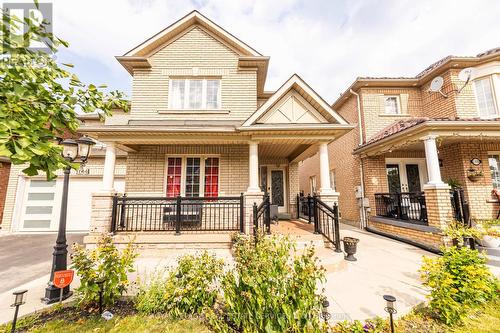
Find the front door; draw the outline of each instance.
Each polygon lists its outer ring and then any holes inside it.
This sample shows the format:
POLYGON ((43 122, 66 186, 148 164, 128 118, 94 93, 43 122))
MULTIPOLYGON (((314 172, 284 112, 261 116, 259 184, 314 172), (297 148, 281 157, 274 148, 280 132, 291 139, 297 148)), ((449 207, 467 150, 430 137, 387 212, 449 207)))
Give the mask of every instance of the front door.
POLYGON ((389 193, 402 192, 422 192, 423 184, 427 183, 425 159, 386 159, 386 170, 389 193))
POLYGON ((285 213, 287 209, 286 204, 286 185, 285 187, 286 181, 285 170, 282 168, 269 168, 270 188, 270 193, 271 204, 278 206, 278 211, 281 213, 285 213))

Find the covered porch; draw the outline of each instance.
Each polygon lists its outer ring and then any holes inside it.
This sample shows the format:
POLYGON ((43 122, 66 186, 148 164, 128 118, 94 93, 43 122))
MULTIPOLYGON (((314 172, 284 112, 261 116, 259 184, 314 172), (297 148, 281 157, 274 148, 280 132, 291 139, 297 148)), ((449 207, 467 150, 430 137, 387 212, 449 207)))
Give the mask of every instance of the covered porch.
POLYGON ((477 220, 495 218, 498 210, 498 202, 491 194, 492 189, 496 187, 496 171, 499 165, 497 152, 500 147, 499 122, 494 120, 446 120, 415 119, 398 122, 387 128, 355 152, 361 157, 365 172, 366 195, 369 201, 370 216, 367 227, 380 232, 399 237, 437 249, 442 242, 442 231, 452 219, 464 220, 464 205, 469 207, 470 217, 477 220))

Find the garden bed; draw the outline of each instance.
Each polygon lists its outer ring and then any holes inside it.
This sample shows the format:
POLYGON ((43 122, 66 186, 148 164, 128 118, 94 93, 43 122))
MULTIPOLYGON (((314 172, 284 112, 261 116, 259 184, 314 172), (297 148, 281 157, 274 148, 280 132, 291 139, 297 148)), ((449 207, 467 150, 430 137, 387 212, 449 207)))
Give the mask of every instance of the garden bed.
MULTIPOLYGON (((77 332, 112 332, 116 333, 123 332, 170 332, 172 333, 211 332, 200 320, 192 318, 193 319, 174 320, 166 316, 150 316, 138 314, 133 302, 129 300, 121 300, 108 310, 114 315, 112 319, 107 321, 100 316, 97 310, 92 311, 84 310, 74 306, 62 306, 54 305, 50 309, 26 316, 18 320, 16 332, 58 333, 77 332)), ((0 326, 0 332, 10 332, 10 324, 0 326)))

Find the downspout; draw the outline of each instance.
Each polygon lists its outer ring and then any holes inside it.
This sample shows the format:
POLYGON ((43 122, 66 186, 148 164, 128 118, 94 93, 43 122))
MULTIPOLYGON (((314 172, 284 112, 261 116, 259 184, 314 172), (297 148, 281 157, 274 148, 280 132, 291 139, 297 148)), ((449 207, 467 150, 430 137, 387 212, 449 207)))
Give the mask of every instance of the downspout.
MULTIPOLYGON (((364 183, 364 176, 363 163, 360 157, 360 187, 361 191, 360 196, 361 194, 360 221, 360 226, 363 230, 367 225, 366 217, 366 213, 364 205, 365 192, 364 183)), ((350 89, 349 92, 356 96, 357 102, 358 123, 359 139, 359 146, 363 145, 364 139, 361 119, 360 96, 359 94, 354 91, 355 90, 350 89)))

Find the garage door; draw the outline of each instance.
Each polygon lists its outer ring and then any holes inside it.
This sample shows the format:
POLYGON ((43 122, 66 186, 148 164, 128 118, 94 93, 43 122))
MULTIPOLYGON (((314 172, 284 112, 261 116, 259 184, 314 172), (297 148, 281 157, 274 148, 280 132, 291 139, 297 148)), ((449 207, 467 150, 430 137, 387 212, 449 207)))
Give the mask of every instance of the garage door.
MULTIPOLYGON (((59 223, 63 183, 62 179, 51 181, 36 179, 27 179, 23 195, 23 202, 21 208, 21 215, 18 231, 57 231, 59 223)), ((87 232, 89 228, 91 209, 91 194, 99 190, 101 186, 101 179, 95 178, 78 178, 74 177, 70 182, 69 186, 67 218, 67 231, 82 231, 87 232)), ((115 187, 118 192, 123 192, 125 187, 125 183, 123 179, 115 179, 115 187)))

